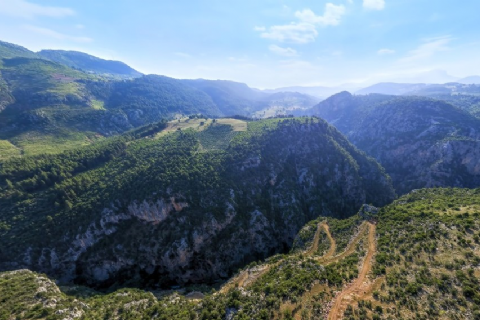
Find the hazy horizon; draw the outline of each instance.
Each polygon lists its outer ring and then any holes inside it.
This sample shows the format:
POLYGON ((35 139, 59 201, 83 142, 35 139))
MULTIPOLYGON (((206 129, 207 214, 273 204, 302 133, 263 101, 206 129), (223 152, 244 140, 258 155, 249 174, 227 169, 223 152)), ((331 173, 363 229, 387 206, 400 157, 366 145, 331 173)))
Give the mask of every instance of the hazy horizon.
POLYGON ((146 1, 141 4, 130 1, 119 3, 111 1, 96 2, 91 0, 80 2, 52 0, 45 1, 0 0, 0 39, 24 46, 30 50, 55 49, 82 51, 105 59, 122 61, 145 74, 159 74, 177 78, 223 79, 247 83, 251 87, 264 89, 292 86, 336 86, 344 84, 363 86, 379 82, 446 82, 480 73, 480 57, 474 53, 480 48, 476 33, 480 24, 475 14, 480 8, 480 3, 437 3, 433 6, 431 1, 395 0, 283 1, 245 1, 241 3, 226 3, 219 1, 202 1, 186 4, 146 1))

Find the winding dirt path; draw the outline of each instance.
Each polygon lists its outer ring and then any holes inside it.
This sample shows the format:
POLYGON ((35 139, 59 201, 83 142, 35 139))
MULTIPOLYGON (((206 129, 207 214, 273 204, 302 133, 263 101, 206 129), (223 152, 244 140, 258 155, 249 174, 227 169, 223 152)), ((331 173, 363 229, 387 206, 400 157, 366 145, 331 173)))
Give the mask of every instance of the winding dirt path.
MULTIPOLYGON (((356 251, 356 246, 360 241, 367 230, 367 224, 368 223, 364 222, 360 225, 358 234, 354 236, 354 237, 347 246, 347 248, 340 254, 334 256, 335 251, 336 249, 336 245, 335 241, 332 237, 331 240, 335 247, 331 255, 325 255, 316 259, 323 264, 328 264, 337 262, 352 254, 356 251)), ((327 234, 330 234, 329 230, 327 234)), ((329 238, 330 240, 331 234, 329 238)))
MULTIPOLYGON (((330 230, 328 224, 324 223, 322 225, 329 241, 330 245, 330 247, 326 254, 323 255, 320 259, 324 260, 328 260, 329 259, 335 254, 336 250, 336 242, 332 236, 330 232, 330 230)), ((316 252, 318 249, 318 243, 319 239, 317 237, 316 244, 316 248, 314 252, 316 252)))
POLYGON ((329 250, 322 256, 318 258, 325 259, 327 259, 333 256, 336 250, 336 243, 331 234, 329 228, 328 224, 326 222, 322 222, 318 224, 316 232, 311 246, 309 250, 306 251, 307 256, 311 256, 315 254, 318 250, 319 243, 320 239, 321 229, 323 228, 326 234, 330 244, 329 250))
MULTIPOLYGON (((255 269, 246 270, 242 271, 239 275, 232 279, 219 290, 219 293, 225 293, 236 286, 240 287, 244 287, 254 282, 262 275, 269 271, 273 267, 280 263, 283 260, 281 260, 273 264, 267 264, 262 267, 258 267, 255 269)), ((322 227, 326 233, 330 243, 330 247, 328 252, 320 258, 328 259, 332 257, 336 250, 336 243, 331 234, 329 228, 328 224, 325 222, 319 222, 317 227, 311 247, 304 252, 308 256, 312 256, 316 251, 317 253, 322 227)))
POLYGON ((372 266, 372 259, 376 251, 375 232, 376 228, 375 224, 369 223, 368 246, 368 250, 358 277, 354 282, 337 295, 328 315, 328 320, 334 320, 341 319, 346 308, 352 301, 354 295, 360 295, 370 285, 365 283, 367 275, 371 270, 372 266))
POLYGON ((318 249, 318 244, 319 242, 321 229, 327 224, 324 223, 320 223, 317 225, 317 229, 315 233, 311 247, 306 251, 306 254, 309 256, 313 255, 318 249))
MULTIPOLYGON (((334 255, 337 247, 335 239, 332 236, 328 224, 326 222, 318 224, 317 232, 314 238, 314 241, 311 248, 308 252, 310 257, 317 251, 320 238, 320 231, 322 227, 326 234, 330 244, 329 249, 325 254, 318 258, 319 261, 327 260, 331 259, 334 255)), ((317 289, 318 284, 313 286, 310 290, 306 292, 302 295, 301 302, 293 304, 289 302, 287 303, 283 303, 279 310, 281 310, 286 307, 289 307, 294 310, 305 303, 311 299, 315 293, 317 293, 318 287, 317 289)), ((294 312, 294 320, 301 320, 301 312, 294 312)))

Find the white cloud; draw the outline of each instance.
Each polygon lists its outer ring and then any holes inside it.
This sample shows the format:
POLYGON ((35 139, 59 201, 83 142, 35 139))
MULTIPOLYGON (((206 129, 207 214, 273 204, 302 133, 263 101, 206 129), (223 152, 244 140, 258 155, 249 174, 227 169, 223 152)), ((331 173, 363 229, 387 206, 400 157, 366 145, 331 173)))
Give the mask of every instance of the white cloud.
POLYGON ((296 50, 288 47, 289 48, 285 48, 275 45, 270 45, 269 48, 270 51, 278 55, 279 55, 287 57, 293 57, 298 56, 298 54, 296 50))
POLYGON ((88 43, 93 41, 94 40, 88 37, 82 37, 74 36, 63 34, 53 30, 45 28, 30 25, 26 25, 22 28, 31 32, 37 33, 37 34, 60 40, 67 40, 80 43, 88 43))
POLYGON ((25 18, 29 19, 33 18, 37 16, 42 16, 58 18, 75 15, 75 13, 72 9, 63 7, 44 6, 32 3, 25 0, 0 0, 0 15, 6 15, 14 17, 25 18))
POLYGON ((335 5, 331 3, 327 3, 325 7, 325 11, 323 16, 317 16, 313 11, 309 9, 305 9, 301 11, 296 11, 295 16, 303 22, 318 25, 329 26, 327 25, 335 26, 339 24, 341 20, 341 18, 345 13, 345 7, 342 5, 335 5))
POLYGON ((282 42, 306 43, 313 42, 318 35, 317 27, 322 26, 335 26, 340 24, 341 18, 345 13, 345 5, 335 5, 331 3, 326 3, 324 14, 320 16, 316 15, 312 10, 306 9, 296 12, 295 16, 299 21, 284 25, 270 26, 268 30, 264 27, 255 27, 255 30, 261 32, 260 37, 275 40, 282 42))
POLYGON ((440 37, 427 39, 426 39, 424 43, 419 46, 415 49, 410 51, 405 57, 398 61, 404 63, 412 62, 425 59, 431 57, 438 52, 445 51, 449 50, 448 44, 451 42, 452 38, 449 36, 440 37))
POLYGON ((296 43, 306 43, 313 42, 318 34, 318 33, 314 25, 305 23, 293 23, 288 25, 274 26, 270 27, 268 31, 261 33, 261 37, 264 38, 275 40, 282 42, 288 41, 296 43))
POLYGON ((391 49, 385 48, 378 50, 377 53, 379 55, 386 55, 393 54, 397 51, 391 49))
POLYGON ((85 26, 81 24, 79 24, 75 25, 76 28, 81 30, 86 28, 85 27, 85 26))
POLYGON ((363 6, 365 9, 376 10, 383 10, 385 6, 385 0, 363 0, 363 6))

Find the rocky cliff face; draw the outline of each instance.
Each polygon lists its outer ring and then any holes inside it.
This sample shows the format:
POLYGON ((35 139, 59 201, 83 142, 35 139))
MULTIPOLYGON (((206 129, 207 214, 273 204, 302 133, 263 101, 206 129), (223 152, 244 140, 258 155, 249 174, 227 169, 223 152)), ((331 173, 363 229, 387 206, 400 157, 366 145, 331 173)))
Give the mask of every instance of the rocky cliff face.
POLYGON ((480 121, 446 102, 419 97, 389 98, 380 103, 364 104, 355 97, 344 93, 323 104, 317 106, 320 114, 333 123, 358 147, 377 159, 385 168, 392 178, 396 191, 402 194, 417 188, 446 186, 459 187, 478 187, 480 183, 478 168, 480 161, 478 149, 480 141, 480 121), (349 113, 334 114, 340 104, 345 109, 350 108, 349 113))
MULTIPOLYGON (((394 198, 394 192, 389 179, 376 162, 354 147, 337 131, 322 120, 308 119, 289 119, 268 127, 273 121, 252 123, 257 127, 235 138, 225 152, 195 156, 197 148, 193 143, 188 154, 166 166, 165 160, 157 163, 154 158, 139 158, 136 150, 136 167, 142 167, 143 174, 124 178, 128 181, 142 181, 143 187, 125 190, 137 196, 118 198, 105 207, 99 206, 89 220, 85 220, 81 203, 74 214, 65 214, 65 218, 51 224, 51 233, 56 234, 63 230, 61 239, 47 239, 41 243, 26 243, 19 258, 4 248, 2 268, 16 268, 23 266, 51 274, 68 281, 73 280, 91 285, 105 286, 120 283, 167 286, 173 284, 211 281, 227 277, 239 267, 248 263, 288 249, 299 229, 307 222, 320 215, 343 217, 354 215, 363 203, 386 204, 394 198), (173 180, 166 183, 165 172, 175 170, 176 164, 183 169, 176 177, 199 175, 188 184, 173 180), (197 171, 199 159, 203 159, 204 172, 197 171), (207 187, 196 186, 203 180, 210 181, 207 187)), ((178 143, 172 141, 172 147, 164 152, 173 156, 179 153, 178 143)), ((88 201, 90 194, 87 190, 85 197, 77 191, 78 202, 88 201)), ((106 166, 122 168, 121 162, 106 166)), ((109 177, 108 171, 98 175, 109 177)), ((112 193, 107 184, 104 189, 112 193)), ((131 166, 133 160, 125 159, 131 166)))
POLYGON ((204 207, 194 207, 188 203, 187 197, 130 204, 127 209, 133 219, 122 233, 133 245, 113 246, 118 235, 112 234, 106 241, 113 243, 106 249, 97 244, 79 258, 76 264, 80 280, 92 284, 102 283, 106 285, 127 279, 161 284, 211 281, 220 278, 226 278, 237 268, 253 260, 264 258, 273 253, 280 252, 290 247, 297 232, 305 222, 318 215, 345 216, 352 214, 368 199, 377 203, 387 203, 394 195, 387 179, 374 161, 368 160, 345 141, 337 140, 348 150, 342 149, 353 158, 348 159, 341 149, 332 148, 335 143, 318 135, 325 124, 307 124, 278 129, 274 134, 275 138, 262 148, 257 156, 251 155, 231 163, 225 174, 229 176, 241 177, 223 198, 211 192, 199 201, 204 204, 217 202, 217 212, 213 212, 204 207), (386 190, 380 197, 372 198, 373 184, 386 190), (105 254, 112 249, 114 254, 105 254), (367 186, 369 180, 372 186, 367 186))

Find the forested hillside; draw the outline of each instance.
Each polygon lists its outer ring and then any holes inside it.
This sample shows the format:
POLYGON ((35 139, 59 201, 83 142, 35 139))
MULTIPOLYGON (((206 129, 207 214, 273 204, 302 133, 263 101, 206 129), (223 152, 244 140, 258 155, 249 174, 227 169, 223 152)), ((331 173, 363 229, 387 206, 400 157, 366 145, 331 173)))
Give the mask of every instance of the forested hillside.
MULTIPOLYGON (((174 283, 207 282, 226 277, 239 266, 289 248, 297 231, 308 221, 319 216, 347 217, 354 214, 362 203, 386 204, 395 197, 389 179, 375 161, 356 149, 337 131, 322 120, 309 118, 287 119, 248 122, 248 131, 237 131, 224 149, 200 147, 203 132, 197 133, 190 130, 173 132, 158 139, 138 138, 162 130, 162 125, 147 128, 85 148, 57 155, 30 157, 4 162, 0 172, 0 212, 2 226, 0 250, 1 269, 31 268, 70 281, 75 280, 95 286, 110 286, 116 283, 128 283, 132 285, 166 285, 174 283)), ((219 130, 217 139, 223 139, 225 132, 219 130)))
POLYGON ((43 51, 37 54, 22 47, 0 41, 0 148, 4 148, 8 151, 0 155, 0 160, 17 156, 59 152, 90 144, 109 136, 116 135, 135 128, 159 121, 199 114, 209 117, 230 116, 236 115, 251 116, 257 111, 273 109, 277 110, 272 114, 285 114, 290 110, 310 107, 319 101, 309 96, 290 93, 281 95, 264 93, 250 88, 246 85, 229 81, 181 80, 155 75, 142 76, 131 70, 125 65, 99 59, 82 53, 58 51, 43 51))
MULTIPOLYGON (((382 94, 389 95, 423 96, 446 101, 470 113, 478 118, 480 115, 480 85, 469 82, 467 77, 465 84, 460 81, 460 83, 434 84, 419 84, 397 83, 380 83, 355 92, 355 94, 360 95, 382 94)), ((471 77, 472 81, 478 77, 471 77)))
POLYGON ((345 92, 329 98, 314 107, 315 113, 337 127, 341 131, 358 147, 377 159, 381 163, 392 178, 395 188, 400 195, 417 188, 445 186, 474 188, 480 186, 480 172, 477 167, 480 160, 479 148, 480 132, 480 121, 467 113, 444 101, 421 97, 400 97, 379 95, 354 96, 345 92))
POLYGON ((82 52, 59 50, 41 50, 38 54, 40 57, 60 63, 76 69, 115 78, 133 78, 142 76, 142 74, 122 62, 101 59, 82 52))

